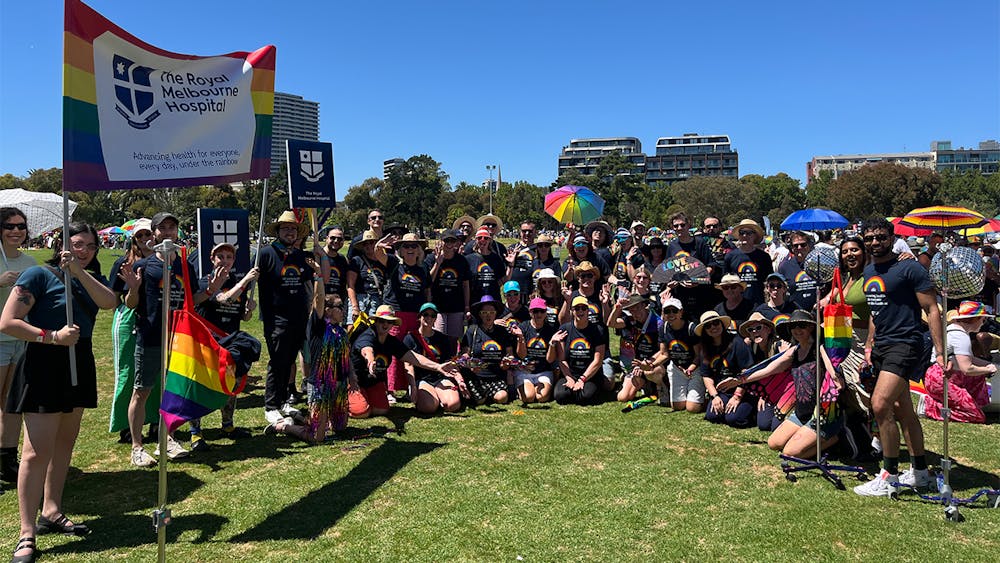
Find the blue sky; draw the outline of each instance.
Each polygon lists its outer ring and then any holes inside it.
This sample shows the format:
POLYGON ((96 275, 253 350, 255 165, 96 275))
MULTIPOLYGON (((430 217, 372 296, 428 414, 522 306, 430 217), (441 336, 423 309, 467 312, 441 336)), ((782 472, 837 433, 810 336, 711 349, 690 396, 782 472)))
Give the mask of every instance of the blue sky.
MULTIPOLYGON (((482 182, 487 164, 501 164, 504 181, 522 179, 546 186, 555 179, 558 151, 574 137, 638 136, 646 152, 653 154, 656 138, 692 132, 729 135, 740 154, 740 174, 784 172, 804 180, 806 162, 815 155, 928 150, 931 140, 951 140, 956 148, 1000 137, 1000 11, 996 0, 961 2, 688 2, 474 2, 296 2, 213 0, 132 1, 92 0, 88 4, 119 25, 147 42, 172 51, 203 56, 252 49, 270 43, 277 46, 276 89, 320 102, 321 139, 334 143, 338 192, 381 172, 383 159, 425 153, 440 161, 453 182, 482 182)), ((0 173, 27 174, 28 169, 61 166, 61 80, 63 4, 60 0, 0 1, 0 173)))

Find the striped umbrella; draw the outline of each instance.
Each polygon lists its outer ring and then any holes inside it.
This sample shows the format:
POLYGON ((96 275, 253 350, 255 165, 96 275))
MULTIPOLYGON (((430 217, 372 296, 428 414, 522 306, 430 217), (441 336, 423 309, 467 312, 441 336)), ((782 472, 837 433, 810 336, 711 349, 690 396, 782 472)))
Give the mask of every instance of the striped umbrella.
POLYGON ((582 225, 594 220, 602 215, 605 201, 588 188, 579 186, 566 185, 546 195, 544 206, 544 211, 561 223, 582 225))
POLYGON ((978 227, 986 223, 987 219, 978 212, 963 207, 945 206, 932 206, 913 210, 905 215, 898 224, 918 229, 922 228, 958 230, 978 227))

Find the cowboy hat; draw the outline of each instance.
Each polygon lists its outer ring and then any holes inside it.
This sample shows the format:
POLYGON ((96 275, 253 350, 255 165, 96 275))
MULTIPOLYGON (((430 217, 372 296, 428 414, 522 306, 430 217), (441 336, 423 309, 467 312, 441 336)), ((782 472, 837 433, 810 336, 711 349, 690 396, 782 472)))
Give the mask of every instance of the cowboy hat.
POLYGON ((309 226, 298 221, 295 216, 294 212, 290 210, 287 210, 282 212, 280 216, 272 223, 265 227, 265 233, 269 236, 276 237, 281 224, 294 224, 297 229, 297 238, 301 238, 307 235, 309 231, 309 226))
POLYGON ((476 219, 468 215, 464 215, 459 217, 454 221, 452 226, 452 230, 458 231, 463 223, 469 223, 473 230, 474 230, 477 224, 476 219))
POLYGON ((795 341, 791 335, 791 329, 793 325, 800 324, 811 324, 815 329, 816 322, 812 314, 803 310, 799 309, 792 312, 788 318, 778 323, 775 327, 775 331, 781 339, 790 342, 795 341))
POLYGON ((575 267, 574 273, 578 275, 581 273, 589 271, 594 273, 596 277, 599 276, 600 272, 598 268, 593 264, 589 261, 585 260, 575 267))
POLYGON ((775 327, 773 322, 766 318, 764 315, 759 312, 754 312, 748 319, 741 324, 738 331, 741 336, 748 338, 751 336, 748 329, 751 325, 760 324, 768 327, 773 331, 775 327))
POLYGON ((623 309, 629 309, 635 306, 640 305, 649 305, 651 302, 651 300, 638 294, 633 293, 629 295, 626 302, 623 306, 623 309))
POLYGON ((370 242, 374 242, 378 240, 378 237, 374 231, 369 229, 364 231, 360 240, 355 244, 364 244, 370 242))
POLYGON ((695 327, 694 332, 695 335, 701 337, 704 329, 706 325, 715 321, 720 321, 725 329, 731 326, 731 317, 723 315, 719 315, 719 313, 713 310, 714 311, 706 311, 701 315, 699 324, 695 327))

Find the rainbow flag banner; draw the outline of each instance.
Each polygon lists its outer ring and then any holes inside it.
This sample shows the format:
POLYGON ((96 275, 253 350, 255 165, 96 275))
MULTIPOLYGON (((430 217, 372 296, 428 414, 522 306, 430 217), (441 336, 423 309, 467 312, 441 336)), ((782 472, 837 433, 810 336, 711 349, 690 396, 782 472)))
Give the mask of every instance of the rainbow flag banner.
POLYGON ((151 46, 120 28, 79 0, 66 0, 64 41, 63 154, 64 188, 73 191, 84 191, 217 184, 269 176, 274 95, 275 47, 270 45, 254 51, 204 57, 173 53, 151 46))
POLYGON ((233 361, 229 351, 217 343, 202 319, 192 311, 184 309, 173 312, 173 319, 168 370, 159 410, 170 432, 187 421, 204 416, 225 405, 229 395, 234 394, 233 385, 235 381, 233 361))

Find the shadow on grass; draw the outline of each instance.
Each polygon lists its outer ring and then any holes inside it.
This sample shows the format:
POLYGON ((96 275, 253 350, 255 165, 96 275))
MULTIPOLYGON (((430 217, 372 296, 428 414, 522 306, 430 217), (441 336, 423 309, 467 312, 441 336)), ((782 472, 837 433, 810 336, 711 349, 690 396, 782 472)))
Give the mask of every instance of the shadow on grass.
POLYGON ((335 524, 416 457, 429 453, 444 445, 439 443, 415 442, 406 442, 387 440, 373 450, 345 476, 310 493, 298 501, 271 515, 261 523, 229 540, 234 543, 295 539, 313 539, 335 524), (306 519, 301 515, 310 515, 306 519))
MULTIPOLYGON (((42 539, 42 548, 45 555, 54 556, 97 552, 112 549, 147 547, 157 545, 157 535, 152 526, 151 516, 129 515, 122 514, 105 516, 85 522, 94 532, 81 541, 72 541, 48 548, 43 546, 47 539, 42 539)), ((193 531, 197 532, 197 536, 190 542, 196 544, 210 542, 228 521, 225 517, 210 513, 204 514, 190 514, 173 517, 166 529, 166 551, 169 557, 172 544, 177 542, 180 535, 193 531)))

